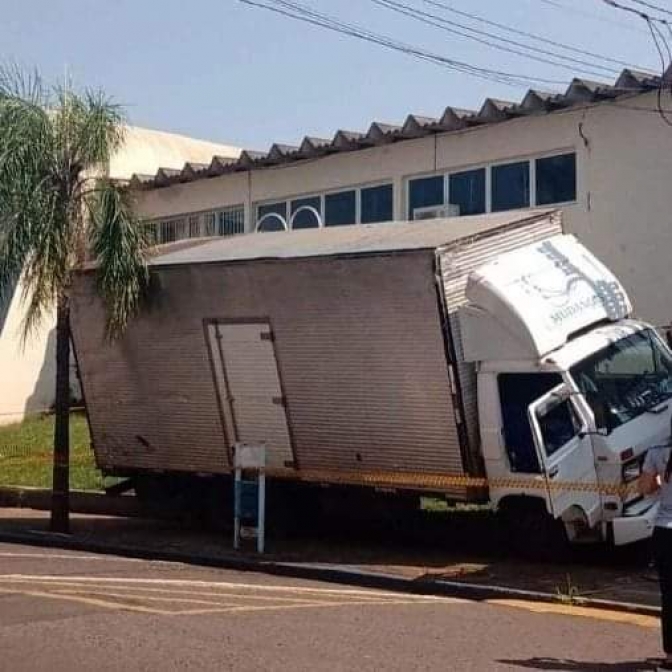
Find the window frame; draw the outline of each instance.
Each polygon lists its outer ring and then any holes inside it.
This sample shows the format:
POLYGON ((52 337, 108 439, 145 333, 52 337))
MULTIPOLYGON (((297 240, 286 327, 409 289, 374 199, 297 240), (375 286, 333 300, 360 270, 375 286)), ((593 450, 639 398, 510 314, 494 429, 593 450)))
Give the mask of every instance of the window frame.
MULTIPOLYGON (((491 201, 490 190, 490 167, 486 164, 461 169, 453 170, 445 174, 444 190, 444 194, 447 195, 447 204, 451 205, 451 200, 450 180, 451 176, 482 170, 484 171, 484 188, 485 192, 484 197, 484 203, 485 209, 483 213, 477 213, 480 214, 488 214, 491 201)), ((463 216, 461 213, 459 216, 463 216)))
POLYGON ((364 185, 358 187, 357 200, 358 210, 357 214, 358 218, 357 224, 362 225, 374 224, 394 221, 395 202, 394 201, 395 192, 394 187, 395 186, 393 181, 389 181, 380 184, 364 185), (390 189, 391 207, 391 218, 389 219, 376 220, 368 222, 362 222, 363 204, 363 192, 378 189, 389 188, 390 189))
POLYGON ((530 159, 531 163, 530 172, 530 182, 533 187, 534 203, 534 207, 555 207, 576 204, 578 203, 579 187, 579 168, 580 164, 579 159, 579 155, 575 148, 571 148, 555 152, 536 155, 530 159), (537 161, 545 159, 550 159, 558 157, 564 156, 574 154, 574 182, 575 192, 574 199, 543 204, 539 205, 537 195, 537 161))
POLYGON ((360 204, 360 193, 358 189, 352 188, 345 188, 325 193, 323 198, 324 206, 324 212, 323 219, 325 228, 328 228, 336 226, 355 226, 360 224, 361 211, 360 204), (340 224, 328 224, 327 220, 326 205, 328 196, 334 197, 345 194, 353 194, 354 210, 354 221, 350 223, 340 224))
POLYGON ((542 449, 545 456, 546 460, 550 460, 560 453, 563 449, 573 441, 581 438, 581 434, 583 427, 580 414, 573 399, 570 396, 560 400, 552 407, 546 411, 543 415, 539 416, 539 409, 535 413, 535 421, 539 431, 539 435, 542 441, 542 449), (569 410, 569 416, 572 426, 574 434, 562 444, 553 447, 550 451, 546 435, 544 430, 545 426, 543 422, 554 410, 566 404, 569 410))
POLYGON ((440 177, 443 177, 443 185, 444 203, 436 205, 424 206, 419 207, 440 207, 447 204, 445 202, 448 188, 446 182, 447 178, 446 174, 442 174, 441 172, 431 172, 427 173, 423 173, 407 176, 405 182, 405 207, 404 212, 411 218, 413 214, 410 209, 410 190, 411 182, 424 179, 440 177))
POLYGON ((223 205, 217 207, 171 215, 166 217, 158 217, 148 220, 147 224, 158 245, 167 243, 159 242, 163 232, 168 226, 173 225, 176 232, 180 229, 190 235, 177 236, 173 242, 209 237, 224 237, 232 235, 238 235, 246 232, 246 212, 244 203, 237 203, 232 205, 223 205), (221 213, 233 214, 240 219, 236 224, 241 230, 226 234, 218 234, 221 213), (208 218, 212 218, 213 232, 209 232, 208 218), (191 232, 198 230, 198 235, 192 236, 191 232))
POLYGON ((324 210, 325 200, 322 194, 293 197, 287 200, 287 204, 288 220, 287 218, 288 231, 294 230, 294 221, 297 214, 302 211, 306 212, 310 212, 314 215, 317 211, 318 219, 318 225, 315 227, 301 227, 296 230, 302 230, 314 228, 322 228, 325 226, 324 217, 324 210), (305 201, 318 201, 317 207, 305 201), (293 205, 297 202, 304 202, 295 209, 293 205))
MULTIPOLYGON (((319 211, 321 223, 321 227, 327 228, 325 207, 327 196, 351 191, 355 191, 355 223, 348 225, 366 225, 371 223, 363 224, 361 220, 362 205, 361 200, 363 190, 379 187, 389 186, 392 190, 392 221, 394 221, 395 209, 396 184, 393 178, 332 188, 319 192, 306 192, 299 194, 293 194, 286 197, 276 197, 253 202, 250 207, 256 221, 252 230, 257 233, 258 213, 259 207, 285 202, 287 211, 291 213, 291 205, 293 201, 315 198, 320 198, 320 206, 319 211)), ((288 232, 294 230, 290 225, 291 214, 287 220, 288 232)))
POLYGON ((487 167, 490 174, 490 213, 498 213, 507 212, 515 210, 521 210, 530 209, 536 207, 536 189, 533 191, 533 185, 536 185, 536 174, 535 159, 531 157, 529 158, 517 158, 494 162, 487 167), (492 174, 492 170, 495 168, 508 166, 526 164, 527 164, 528 186, 528 205, 520 207, 516 207, 499 210, 492 210, 492 187, 493 183, 492 174))
POLYGON ((440 207, 450 204, 450 176, 456 174, 483 169, 485 170, 485 214, 507 211, 492 211, 492 169, 498 166, 510 164, 527 162, 529 169, 529 205, 522 208, 515 208, 523 210, 544 207, 552 208, 578 204, 580 188, 580 154, 575 146, 566 146, 538 153, 513 156, 489 162, 481 162, 418 173, 408 174, 403 177, 404 193, 404 214, 410 214, 410 184, 413 180, 442 176, 444 180, 444 203, 434 207, 440 207), (550 203, 539 206, 537 200, 536 177, 536 161, 540 159, 546 159, 573 153, 575 160, 575 200, 550 203))

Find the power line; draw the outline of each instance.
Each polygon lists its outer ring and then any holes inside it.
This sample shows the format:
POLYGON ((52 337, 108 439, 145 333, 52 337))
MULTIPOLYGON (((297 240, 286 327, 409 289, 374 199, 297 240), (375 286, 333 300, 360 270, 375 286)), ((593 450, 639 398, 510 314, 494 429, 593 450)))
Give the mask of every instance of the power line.
POLYGON ((394 0, 371 0, 373 3, 426 24, 475 41, 494 49, 511 53, 539 62, 575 72, 580 70, 592 76, 604 77, 606 72, 612 76, 617 73, 613 66, 605 66, 528 45, 454 22, 439 16, 418 9, 394 0), (580 68, 538 55, 544 54, 578 64, 580 68), (507 44, 513 45, 534 52, 530 53, 504 45, 507 44), (474 36, 451 27, 455 26, 474 34, 474 36), (505 44, 499 44, 491 40, 499 41, 505 44), (489 39, 484 39, 479 34, 489 39))
POLYGON ((614 0, 602 0, 602 2, 613 8, 635 15, 643 19, 647 22, 653 22, 666 25, 669 24, 668 20, 660 17, 655 17, 638 9, 624 5, 614 0))
POLYGON ((487 19, 481 16, 460 10, 444 2, 440 2, 436 0, 422 0, 424 3, 484 24, 492 26, 516 35, 522 36, 543 44, 548 44, 565 50, 599 59, 603 61, 612 63, 634 69, 641 70, 645 69, 640 66, 632 65, 627 62, 556 41, 544 36, 514 28, 508 25, 487 19))
POLYGON ((375 44, 459 72, 483 79, 521 88, 543 84, 565 85, 566 81, 524 75, 480 67, 425 50, 393 39, 387 36, 372 32, 355 24, 350 24, 318 12, 298 3, 279 0, 238 0, 244 4, 273 12, 283 16, 321 27, 331 31, 375 44))
POLYGON ((666 38, 659 25, 665 25, 668 31, 672 36, 672 29, 669 22, 665 19, 651 17, 649 14, 621 4, 615 0, 603 0, 604 3, 616 9, 636 15, 645 21, 650 32, 655 47, 658 53, 661 64, 661 74, 657 91, 657 95, 656 102, 659 115, 665 124, 672 127, 672 117, 668 116, 669 111, 664 108, 662 102, 662 96, 664 88, 667 84, 666 79, 666 74, 669 68, 672 67, 672 52, 666 38), (661 43, 667 52, 668 58, 668 63, 666 64, 661 43))
POLYGON ((672 16, 672 11, 649 2, 642 0, 631 0, 633 3, 664 13, 672 16))
POLYGON ((537 0, 540 2, 554 9, 567 13, 572 13, 578 16, 581 16, 589 20, 610 24, 624 30, 635 32, 648 34, 648 31, 625 23, 608 18, 597 13, 583 10, 573 6, 563 4, 557 0, 537 0))
POLYGON ((667 69, 664 56, 658 38, 659 38, 666 49, 668 56, 668 63, 672 62, 672 54, 668 43, 659 26, 655 25, 648 17, 646 21, 651 33, 653 41, 660 57, 662 74, 659 86, 657 92, 657 106, 660 116, 668 126, 672 126, 672 122, 663 108, 662 103, 662 94, 665 83, 665 74, 667 69))

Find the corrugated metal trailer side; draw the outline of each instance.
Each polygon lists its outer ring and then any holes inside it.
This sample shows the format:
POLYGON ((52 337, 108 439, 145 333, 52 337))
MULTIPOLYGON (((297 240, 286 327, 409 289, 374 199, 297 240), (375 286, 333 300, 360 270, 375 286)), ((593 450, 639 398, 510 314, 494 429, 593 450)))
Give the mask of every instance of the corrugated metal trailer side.
POLYGON ((168 254, 152 266, 153 285, 149 305, 131 324, 121 341, 104 342, 105 313, 91 272, 78 274, 73 287, 72 329, 98 465, 110 473, 131 474, 142 470, 221 474, 231 471, 231 446, 235 440, 267 439, 271 466, 284 477, 374 485, 385 484, 388 475, 397 487, 444 492, 457 499, 471 496, 466 488, 442 485, 436 475, 480 474, 475 373, 472 365, 463 364, 457 309, 463 304, 467 273, 502 252, 559 232, 560 217, 540 211, 409 225, 377 225, 337 231, 267 234, 209 243, 200 251, 168 254))
POLYGON ((122 341, 103 345, 104 313, 91 275, 80 276, 75 283, 72 314, 73 332, 98 464, 111 472, 140 469, 222 473, 230 471, 230 457, 223 429, 203 321, 267 321, 273 335, 293 444, 294 465, 285 465, 300 478, 302 473, 322 470, 366 475, 378 472, 463 473, 460 444, 454 417, 438 300, 434 250, 424 250, 396 254, 165 267, 154 270, 158 290, 152 308, 133 321, 122 341))
POLYGON ((442 282, 443 300, 449 326, 449 360, 455 362, 457 399, 461 399, 465 438, 468 448, 464 452, 466 469, 470 474, 482 473, 478 431, 477 380, 474 364, 464 362, 462 337, 459 322, 459 308, 467 303, 465 292, 467 280, 470 272, 491 261, 499 255, 558 234, 562 233, 562 222, 560 212, 552 212, 546 217, 528 220, 523 227, 518 224, 487 232, 445 247, 437 251, 442 282))

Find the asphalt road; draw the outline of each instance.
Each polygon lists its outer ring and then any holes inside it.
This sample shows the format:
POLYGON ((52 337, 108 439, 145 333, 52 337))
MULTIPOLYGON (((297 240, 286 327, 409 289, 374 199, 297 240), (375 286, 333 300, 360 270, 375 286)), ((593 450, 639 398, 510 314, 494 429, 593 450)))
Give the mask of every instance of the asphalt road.
POLYGON ((652 618, 518 602, 470 602, 461 600, 390 593, 246 573, 188 567, 184 565, 123 559, 0 543, 0 671, 121 670, 519 670, 621 671, 654 670, 658 646, 658 626, 652 618))

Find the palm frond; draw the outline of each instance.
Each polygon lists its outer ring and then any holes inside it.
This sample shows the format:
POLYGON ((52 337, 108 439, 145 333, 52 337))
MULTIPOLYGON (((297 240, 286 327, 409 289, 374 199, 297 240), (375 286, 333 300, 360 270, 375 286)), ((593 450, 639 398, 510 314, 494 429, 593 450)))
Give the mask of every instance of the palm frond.
POLYGON ((11 97, 21 99, 39 107, 44 108, 48 107, 49 96, 38 71, 34 69, 30 70, 23 68, 16 63, 9 63, 5 64, 0 64, 0 97, 11 97))
POLYGON ((97 275, 98 289, 106 304, 107 310, 107 334, 110 339, 118 337, 138 310, 143 292, 148 282, 147 260, 148 244, 141 221, 134 215, 130 195, 108 180, 101 180, 89 203, 89 210, 91 214, 91 244, 98 266, 97 275))
MULTIPOLYGON (((22 76, 17 69, 0 67, 0 295, 6 299, 21 274, 28 280, 23 285, 26 290, 34 290, 34 284, 44 273, 37 272, 40 266, 49 266, 54 254, 50 254, 46 264, 40 253, 46 231, 52 230, 59 188, 52 172, 53 158, 53 135, 49 110, 45 107, 47 96, 37 75, 22 76)), ((54 285, 51 281, 31 295, 24 325, 24 335, 35 326, 49 305, 46 295, 54 285)))
POLYGON ((51 123, 47 111, 30 100, 15 96, 0 94, 0 179, 4 181, 20 179, 24 182, 29 177, 39 180, 49 168, 53 151, 53 139, 51 123))
POLYGON ((122 109, 101 92, 85 91, 83 95, 76 94, 65 88, 60 88, 55 92, 58 103, 58 116, 55 122, 58 144, 63 154, 61 162, 77 169, 86 166, 90 172, 103 173, 109 162, 111 155, 119 149, 123 142, 124 132, 124 117, 122 109))
POLYGON ((82 126, 77 151, 79 158, 87 164, 106 166, 114 153, 120 149, 124 142, 126 118, 121 107, 115 103, 101 91, 87 90, 84 95, 87 111, 85 122, 82 126))
POLYGON ((71 267, 75 264, 74 243, 75 227, 66 201, 62 198, 60 193, 44 190, 41 194, 42 201, 38 209, 45 219, 32 223, 31 250, 23 267, 24 290, 24 299, 28 305, 24 321, 24 335, 28 335, 42 323, 44 317, 50 313, 60 294, 69 288, 71 267))
POLYGON ((24 324, 24 336, 40 323, 43 317, 52 311, 59 297, 69 291, 72 271, 92 249, 100 264, 100 289, 109 309, 108 334, 114 336, 121 331, 137 308, 147 274, 145 262, 146 243, 142 227, 133 215, 128 197, 107 180, 100 181, 111 156, 123 143, 123 111, 101 92, 86 91, 82 94, 68 87, 46 89, 36 72, 25 74, 16 67, 0 65, 0 296, 10 293, 20 275, 27 309, 24 324))

